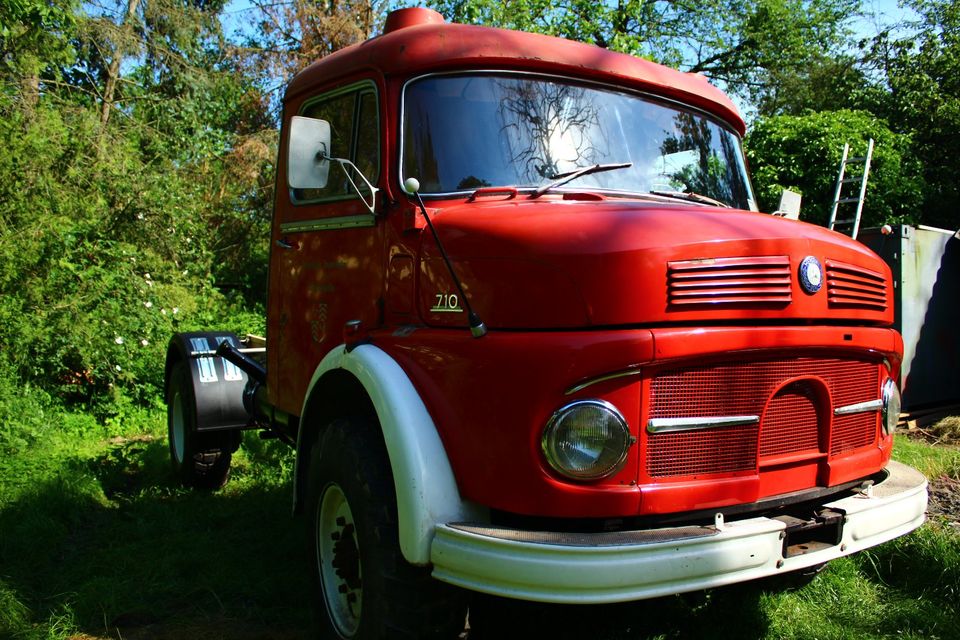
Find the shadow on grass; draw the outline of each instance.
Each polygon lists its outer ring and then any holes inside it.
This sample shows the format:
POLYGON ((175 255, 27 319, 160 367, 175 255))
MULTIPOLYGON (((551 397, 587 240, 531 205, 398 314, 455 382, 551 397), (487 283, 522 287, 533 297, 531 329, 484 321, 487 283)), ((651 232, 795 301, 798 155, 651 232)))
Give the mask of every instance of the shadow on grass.
POLYGON ((523 602, 483 597, 475 598, 471 608, 469 640, 496 640, 504 638, 550 638, 554 640, 637 640, 651 638, 698 638, 721 637, 732 640, 761 638, 766 635, 768 623, 759 604, 763 590, 753 585, 739 585, 710 591, 637 602, 602 605, 559 605, 523 602))
MULTIPOLYGON (((289 482, 239 482, 240 489, 228 487, 217 493, 194 493, 175 486, 169 473, 166 442, 146 438, 115 443, 98 459, 71 462, 54 478, 38 484, 0 512, 0 583, 30 610, 33 625, 9 630, 12 637, 64 637, 77 630, 94 636, 130 639, 193 638, 300 638, 308 625, 308 576, 303 566, 303 540, 299 522, 291 517, 289 482)), ((258 471, 255 460, 247 473, 258 471)))
MULTIPOLYGON (((289 453, 279 444, 262 442, 249 435, 228 487, 213 493, 191 492, 173 484, 165 442, 151 437, 111 442, 98 457, 73 461, 0 509, 0 637, 148 640, 182 639, 287 640, 309 637, 311 603, 302 523, 290 516, 289 453)), ((643 602, 600 606, 558 606, 474 597, 468 640, 511 638, 618 640, 656 638, 885 637, 907 629, 907 637, 925 637, 927 630, 949 638, 957 576, 957 540, 922 532, 840 565, 802 591, 784 594, 766 592, 770 584, 748 584, 643 602), (879 595, 866 593, 874 588, 864 575, 883 585, 879 595), (890 608, 884 598, 892 593, 903 604, 890 608), (920 565, 939 569, 937 579, 918 569, 920 565), (850 585, 859 584, 865 594, 862 602, 850 585), (867 597, 880 601, 868 612, 867 597)))
MULTIPOLYGON (((54 478, 38 484, 0 512, 0 598, 13 597, 25 606, 8 635, 17 638, 121 638, 125 640, 210 639, 291 639, 308 637, 310 625, 309 578, 305 565, 302 523, 290 516, 291 485, 276 471, 290 461, 282 446, 248 437, 234 478, 223 490, 211 493, 191 492, 173 484, 165 440, 148 437, 112 442, 98 458, 70 461, 54 478)), ((698 636, 711 627, 750 629, 750 633, 726 637, 761 637, 766 625, 756 605, 758 590, 717 590, 708 595, 596 607, 542 605, 502 600, 473 615, 478 621, 486 615, 486 634, 478 629, 463 636, 472 640, 484 638, 537 637, 592 639, 698 636)))

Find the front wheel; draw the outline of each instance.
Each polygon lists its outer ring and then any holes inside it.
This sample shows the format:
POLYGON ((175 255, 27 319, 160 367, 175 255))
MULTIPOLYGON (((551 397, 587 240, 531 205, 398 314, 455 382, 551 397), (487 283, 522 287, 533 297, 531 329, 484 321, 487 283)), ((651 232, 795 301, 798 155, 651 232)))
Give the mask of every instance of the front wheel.
POLYGON ((431 579, 428 569, 415 567, 406 562, 399 549, 395 491, 386 450, 378 429, 364 420, 339 420, 328 425, 311 454, 308 503, 311 520, 309 550, 314 561, 314 574, 318 595, 319 624, 324 638, 374 640, 398 638, 454 638, 463 630, 466 607, 465 598, 459 590, 431 579))

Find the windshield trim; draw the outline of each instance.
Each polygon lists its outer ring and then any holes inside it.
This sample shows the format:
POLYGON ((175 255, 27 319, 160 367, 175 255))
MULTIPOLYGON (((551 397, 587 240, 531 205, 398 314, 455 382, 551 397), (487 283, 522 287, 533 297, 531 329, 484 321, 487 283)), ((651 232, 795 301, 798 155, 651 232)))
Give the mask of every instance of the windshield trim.
MULTIPOLYGON (((743 145, 743 137, 728 123, 721 118, 705 110, 678 100, 641 90, 637 90, 608 82, 591 81, 567 75, 511 69, 471 69, 463 70, 429 72, 406 79, 401 89, 398 128, 399 141, 397 161, 398 165, 397 170, 400 191, 405 194, 412 195, 404 186, 403 163, 406 140, 405 141, 406 94, 408 86, 423 79, 435 77, 477 75, 502 75, 552 79, 596 89, 603 89, 639 97, 655 103, 682 109, 704 117, 736 137, 739 143, 742 159, 746 169, 746 160, 743 145)), ((471 195, 477 189, 465 189, 447 192, 420 192, 423 199, 450 199, 471 195)), ((593 188, 590 192, 619 197, 632 197, 649 195, 642 191, 627 191, 593 188)), ((514 188, 523 193, 535 191, 540 185, 493 185, 514 188)), ((754 203, 756 199, 749 171, 745 171, 749 195, 748 201, 754 203)), ((572 192, 582 192, 582 189, 568 187, 550 190, 557 193, 572 192)))

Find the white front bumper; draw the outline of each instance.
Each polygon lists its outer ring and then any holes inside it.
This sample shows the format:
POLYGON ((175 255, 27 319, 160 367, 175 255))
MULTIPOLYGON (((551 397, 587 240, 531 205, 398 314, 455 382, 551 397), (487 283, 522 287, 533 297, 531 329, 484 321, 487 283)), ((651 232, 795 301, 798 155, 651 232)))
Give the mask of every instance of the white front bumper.
POLYGON ((784 558, 782 534, 786 527, 783 522, 762 516, 731 522, 720 527, 684 527, 636 532, 565 534, 529 532, 492 527, 450 524, 437 527, 431 550, 434 578, 469 589, 506 597, 547 602, 602 603, 644 599, 736 583, 809 567, 880 544, 913 530, 923 522, 927 501, 927 482, 923 475, 906 465, 891 461, 887 468, 889 476, 869 492, 836 500, 821 506, 845 513, 841 544, 800 555, 784 558))

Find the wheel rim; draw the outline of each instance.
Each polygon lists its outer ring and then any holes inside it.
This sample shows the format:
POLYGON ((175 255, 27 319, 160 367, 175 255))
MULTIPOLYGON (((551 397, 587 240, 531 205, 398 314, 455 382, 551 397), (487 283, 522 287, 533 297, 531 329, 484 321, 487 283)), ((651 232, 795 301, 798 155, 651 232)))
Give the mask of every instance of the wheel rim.
POLYGON ((183 403, 181 395, 178 390, 174 395, 172 402, 170 437, 175 460, 179 464, 183 462, 185 449, 185 432, 183 403))
POLYGON ((326 608, 330 619, 339 634, 344 637, 353 637, 359 627, 362 601, 362 578, 359 548, 353 516, 345 495, 337 484, 330 484, 325 487, 318 506, 316 527, 317 537, 316 543, 317 563, 326 608))

